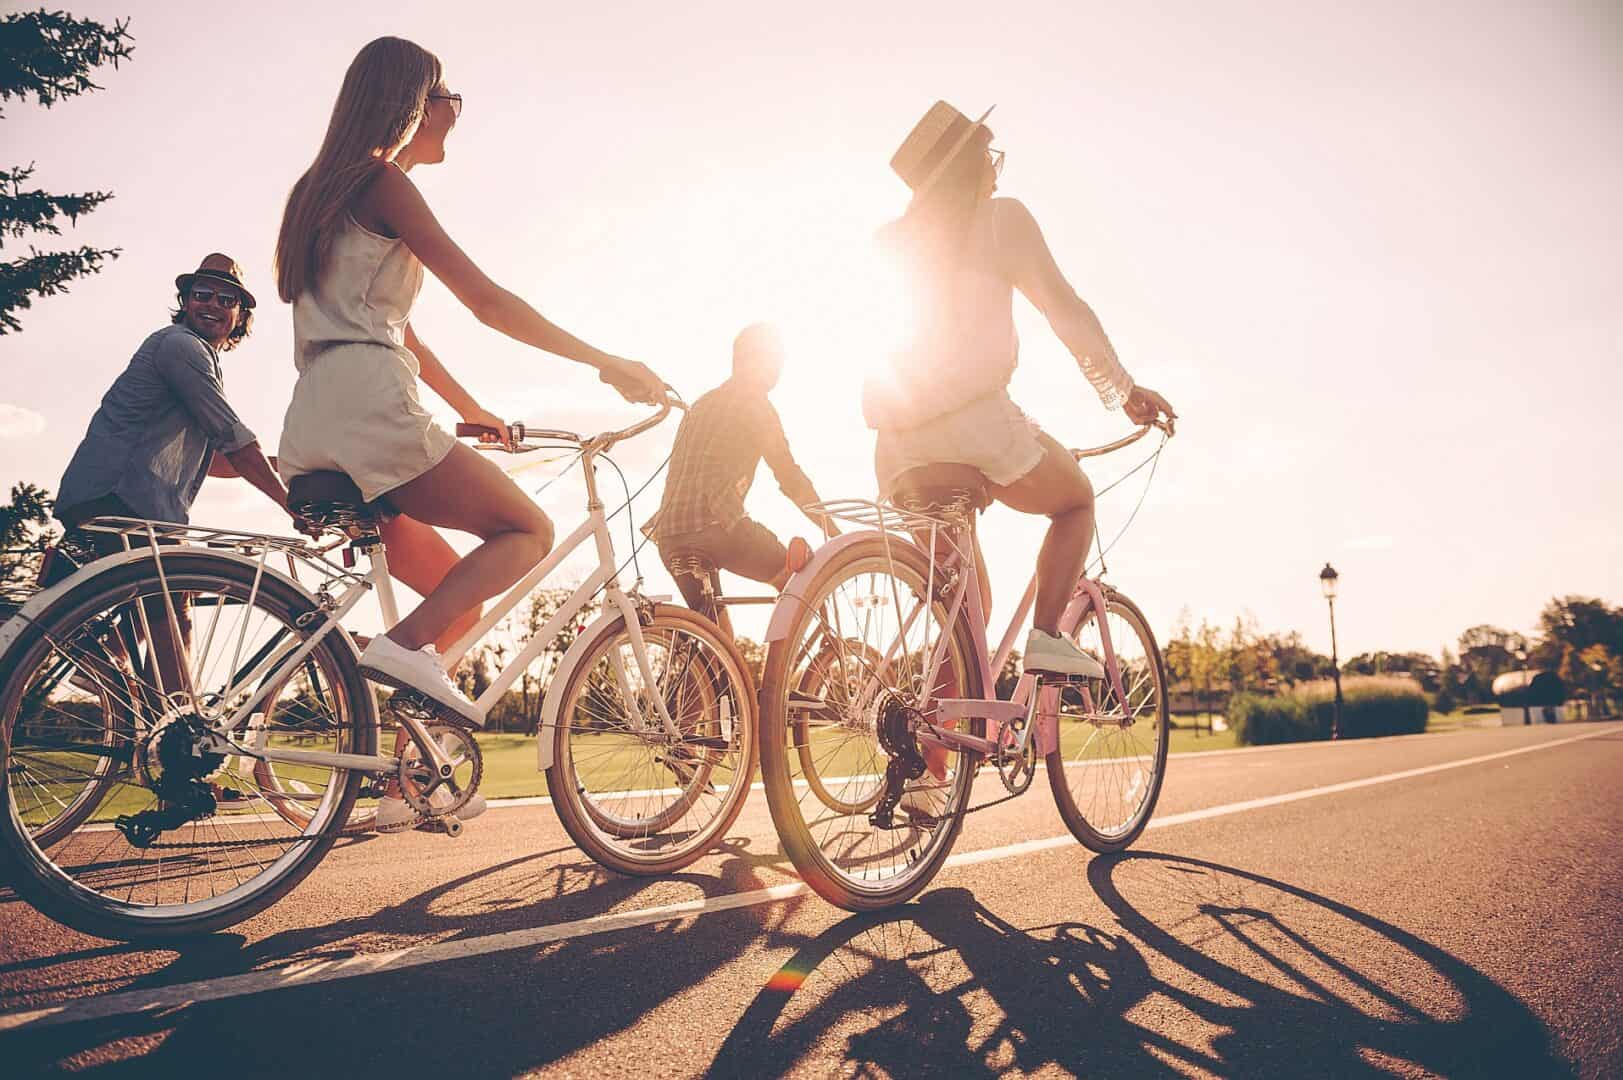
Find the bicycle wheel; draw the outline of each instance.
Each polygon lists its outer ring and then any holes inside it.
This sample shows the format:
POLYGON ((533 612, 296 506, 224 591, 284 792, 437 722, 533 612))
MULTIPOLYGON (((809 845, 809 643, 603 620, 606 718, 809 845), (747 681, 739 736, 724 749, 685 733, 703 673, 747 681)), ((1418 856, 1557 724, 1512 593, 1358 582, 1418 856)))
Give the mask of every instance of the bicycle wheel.
MULTIPOLYGON (((155 683, 164 650, 138 636, 120 651, 112 645, 118 627, 137 627, 145 601, 163 611, 163 586, 152 558, 113 566, 85 581, 44 611, 7 653, 13 671, 0 690, 0 795, 0 851, 11 864, 10 883, 45 915, 96 936, 125 940, 213 932, 259 912, 294 887, 326 854, 353 805, 361 775, 349 770, 305 764, 275 766, 285 788, 295 779, 318 796, 309 824, 298 828, 282 818, 257 784, 247 756, 198 750, 208 719, 186 705, 184 694, 161 695, 155 683), (86 679, 131 719, 125 731, 114 725, 114 768, 95 807, 71 828, 38 832, 37 810, 14 781, 18 733, 65 729, 68 717, 83 714, 86 679), (80 678, 55 678, 67 664, 80 678)), ((170 595, 195 617, 183 656, 206 712, 224 711, 247 698, 253 684, 229 700, 227 694, 277 648, 306 636, 300 625, 320 613, 311 597, 274 575, 212 554, 173 552, 162 557, 170 595)), ((270 734, 267 744, 343 753, 375 753, 375 709, 349 644, 332 632, 310 654, 319 682, 290 677, 263 707, 272 712, 291 695, 311 720, 302 731, 270 734)))
MULTIPOLYGON (((889 756, 879 741, 881 721, 907 714, 923 697, 928 656, 945 635, 944 657, 932 686, 932 699, 978 697, 982 694, 972 631, 962 616, 948 632, 944 598, 926 599, 930 577, 926 556, 909 543, 875 536, 850 548, 821 571, 804 594, 786 638, 771 643, 763 679, 762 774, 772 816, 783 846, 806 883, 831 902, 852 911, 875 910, 906 901, 926 887, 947 857, 959 831, 978 762, 976 755, 955 750, 918 780, 910 781, 890 828, 875 825, 868 811, 883 790, 889 756), (841 656, 847 679, 823 682, 837 689, 828 702, 842 728, 840 738, 805 742, 815 727, 790 718, 788 691, 819 681, 811 670, 830 650, 841 656)), ((981 734, 985 723, 972 720, 970 733, 981 734)))
MULTIPOLYGON (((1135 603, 1107 588, 1105 622, 1121 673, 1127 700, 1121 700, 1105 680, 1088 680, 1091 711, 1076 687, 1065 687, 1060 694, 1057 749, 1046 756, 1046 770, 1061 817, 1080 842, 1097 853, 1125 850, 1142 833, 1152 815, 1164 780, 1169 736, 1167 681, 1163 660, 1149 625, 1135 603)), ((1070 637, 1083 649, 1097 656, 1104 656, 1098 611, 1091 611, 1070 637)))
POLYGON ((792 740, 797 749, 802 780, 827 808, 843 814, 855 814, 875 807, 884 791, 881 784, 853 787, 834 776, 825 780, 823 766, 842 762, 860 754, 860 741, 868 736, 853 730, 840 719, 852 708, 866 681, 864 669, 881 662, 881 658, 857 640, 838 643, 826 640, 818 654, 804 667, 797 692, 823 700, 822 708, 797 707, 791 710, 792 740))
MULTIPOLYGON (((309 710, 306 703, 321 696, 323 676, 314 661, 308 658, 296 668, 274 672, 265 682, 276 684, 249 722, 246 741, 250 747, 263 748, 273 738, 296 741, 301 734, 321 725, 322 719, 309 710), (304 679, 302 686, 290 692, 285 683, 298 678, 304 679)), ((262 760, 252 760, 253 781, 272 809, 290 824, 302 829, 310 825, 321 802, 321 793, 308 785, 296 771, 283 764, 262 760)), ((359 797, 341 831, 346 837, 375 832, 377 812, 376 799, 359 797)))
POLYGON ((755 697, 746 666, 735 645, 709 621, 684 608, 660 604, 641 630, 654 683, 650 687, 642 676, 624 619, 606 624, 564 686, 547 783, 562 824, 580 848, 605 867, 630 875, 666 874, 690 864, 721 840, 741 812, 755 767, 757 750, 755 697), (673 736, 660 724, 655 699, 663 701, 679 734, 673 736))

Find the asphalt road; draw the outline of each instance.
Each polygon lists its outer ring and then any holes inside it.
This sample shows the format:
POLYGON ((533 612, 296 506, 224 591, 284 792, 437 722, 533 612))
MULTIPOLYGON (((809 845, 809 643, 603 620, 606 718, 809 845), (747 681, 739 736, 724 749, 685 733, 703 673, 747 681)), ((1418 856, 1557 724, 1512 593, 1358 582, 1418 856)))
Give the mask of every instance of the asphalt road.
POLYGON ((1623 1076, 1623 723, 1491 730, 1173 758, 1155 824, 1125 856, 1095 858, 1067 837, 1041 781, 1023 798, 969 818, 952 863, 918 901, 882 916, 850 917, 796 887, 757 793, 725 847, 671 880, 629 880, 604 872, 573 850, 547 805, 494 808, 457 840, 422 833, 345 842, 285 901, 235 930, 174 948, 134 949, 64 931, 0 889, 0 1077, 82 1071, 111 1076, 419 1076, 978 1075, 995 1073, 1260 1076, 1623 1076))

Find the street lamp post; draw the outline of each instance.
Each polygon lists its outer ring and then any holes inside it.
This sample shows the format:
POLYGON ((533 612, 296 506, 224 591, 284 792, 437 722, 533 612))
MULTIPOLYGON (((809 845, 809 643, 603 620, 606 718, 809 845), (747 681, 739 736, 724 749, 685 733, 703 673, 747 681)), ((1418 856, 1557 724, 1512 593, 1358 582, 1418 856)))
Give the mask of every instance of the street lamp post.
POLYGON ((1524 647, 1518 646, 1513 655, 1521 666, 1523 678, 1522 683, 1522 692, 1524 715, 1524 726, 1531 725, 1530 708, 1530 675, 1527 666, 1528 653, 1524 647))
POLYGON ((1332 740, 1339 739, 1343 702, 1334 619, 1334 601, 1336 597, 1339 576, 1336 570, 1327 562, 1320 574, 1321 587, 1329 608, 1330 629, 1332 640, 1332 672, 1334 683, 1334 705, 1331 736, 1332 740))

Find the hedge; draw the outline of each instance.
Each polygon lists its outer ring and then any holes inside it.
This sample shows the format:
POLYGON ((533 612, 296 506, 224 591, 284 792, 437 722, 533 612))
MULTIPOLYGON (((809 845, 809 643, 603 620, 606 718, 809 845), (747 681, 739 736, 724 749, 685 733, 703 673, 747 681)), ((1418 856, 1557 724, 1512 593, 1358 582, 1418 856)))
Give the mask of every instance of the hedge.
MULTIPOLYGON (((1334 711, 1334 686, 1330 680, 1318 680, 1277 695, 1238 694, 1229 702, 1228 721, 1240 744, 1259 745, 1329 739, 1334 711)), ((1425 730, 1429 709, 1424 695, 1416 682, 1406 678, 1372 676, 1343 679, 1343 706, 1340 733, 1343 739, 1419 733, 1425 730)))

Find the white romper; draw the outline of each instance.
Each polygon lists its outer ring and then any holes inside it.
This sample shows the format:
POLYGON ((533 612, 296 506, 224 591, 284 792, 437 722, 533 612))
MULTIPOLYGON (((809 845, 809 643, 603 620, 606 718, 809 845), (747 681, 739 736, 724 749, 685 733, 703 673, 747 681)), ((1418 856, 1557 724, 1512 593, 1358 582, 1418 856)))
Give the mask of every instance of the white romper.
POLYGON ((369 502, 428 471, 449 453, 456 440, 433 421, 418 399, 419 360, 404 344, 404 332, 423 279, 423 266, 403 241, 377 235, 346 216, 316 287, 299 296, 294 303, 295 364, 300 375, 285 416, 277 465, 284 480, 318 470, 346 472, 369 502))

